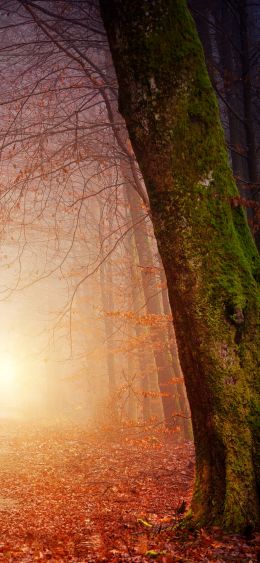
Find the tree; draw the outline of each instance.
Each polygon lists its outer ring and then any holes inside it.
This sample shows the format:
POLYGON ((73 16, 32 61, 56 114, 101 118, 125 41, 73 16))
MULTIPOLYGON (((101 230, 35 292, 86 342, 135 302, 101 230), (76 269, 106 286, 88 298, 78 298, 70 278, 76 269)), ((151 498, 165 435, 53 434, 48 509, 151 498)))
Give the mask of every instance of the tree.
POLYGON ((219 102, 221 117, 230 154, 233 172, 241 195, 247 208, 250 225, 259 249, 260 245, 260 180, 259 147, 260 140, 259 129, 259 104, 260 98, 258 69, 259 65, 259 24, 260 4, 259 0, 253 3, 247 0, 238 0, 235 5, 225 0, 214 1, 190 0, 189 6, 194 17, 205 55, 208 71, 219 102))
POLYGON ((209 80, 195 26, 184 0, 161 0, 141 3, 131 0, 100 0, 101 10, 119 82, 119 109, 125 119, 131 140, 149 195, 154 229, 165 270, 181 362, 191 409, 196 453, 196 483, 192 503, 193 520, 201 525, 213 524, 236 530, 255 525, 259 518, 257 491, 259 476, 257 409, 259 382, 259 302, 259 258, 241 206, 231 204, 238 193, 228 164, 223 132, 220 124, 216 99, 209 80))
MULTIPOLYGON (((132 189, 128 181, 127 188, 127 195, 132 219, 135 226, 133 233, 138 257, 141 268, 141 273, 146 303, 147 312, 155 318, 163 314, 161 303, 161 293, 156 286, 156 280, 155 276, 150 276, 149 284, 147 281, 147 272, 146 268, 153 265, 153 260, 152 251, 148 238, 147 225, 145 221, 140 221, 140 211, 138 211, 140 204, 140 200, 137 192, 132 189)), ((173 363, 169 348, 169 342, 167 328, 167 323, 164 327, 160 326, 160 346, 158 346, 158 327, 155 322, 150 328, 152 342, 155 361, 157 367, 159 388, 162 394, 162 399, 165 421, 167 427, 172 428, 176 427, 178 421, 172 416, 180 411, 178 393, 175 385, 171 384, 173 379, 182 374, 177 374, 173 367, 173 363)))

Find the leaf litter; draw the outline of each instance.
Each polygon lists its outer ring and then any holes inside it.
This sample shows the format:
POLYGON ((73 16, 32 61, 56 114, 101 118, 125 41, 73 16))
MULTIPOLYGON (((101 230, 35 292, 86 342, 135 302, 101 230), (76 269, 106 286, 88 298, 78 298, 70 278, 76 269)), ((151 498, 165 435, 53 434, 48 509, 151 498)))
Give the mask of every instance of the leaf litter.
POLYGON ((247 538, 236 535, 225 535, 219 530, 202 530, 192 533, 178 531, 175 526, 190 503, 194 474, 194 455, 192 442, 176 443, 176 435, 168 436, 158 432, 152 441, 148 435, 131 434, 126 430, 116 434, 91 432, 78 428, 32 428, 15 424, 5 426, 2 422, 0 429, 0 562, 103 562, 129 562, 138 563, 155 560, 162 563, 221 562, 237 562, 252 563, 259 560, 260 534, 255 534, 247 538))

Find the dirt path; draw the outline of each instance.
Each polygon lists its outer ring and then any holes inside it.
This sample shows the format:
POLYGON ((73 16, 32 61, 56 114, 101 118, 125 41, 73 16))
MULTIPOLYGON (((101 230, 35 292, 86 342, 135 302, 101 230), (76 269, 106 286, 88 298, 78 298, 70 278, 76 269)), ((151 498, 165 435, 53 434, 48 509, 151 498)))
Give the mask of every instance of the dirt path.
POLYGON ((124 436, 113 440, 78 430, 30 429, 13 425, 7 428, 2 425, 0 435, 0 561, 16 562, 59 561, 85 562, 96 561, 150 561, 153 555, 162 563, 202 561, 256 561, 255 552, 251 544, 234 537, 218 541, 203 531, 197 537, 188 536, 184 543, 167 531, 158 532, 174 519, 176 507, 184 500, 188 503, 190 498, 194 467, 192 444, 174 445, 174 441, 158 435, 143 438, 124 436), (155 554, 146 554, 151 549, 155 554))

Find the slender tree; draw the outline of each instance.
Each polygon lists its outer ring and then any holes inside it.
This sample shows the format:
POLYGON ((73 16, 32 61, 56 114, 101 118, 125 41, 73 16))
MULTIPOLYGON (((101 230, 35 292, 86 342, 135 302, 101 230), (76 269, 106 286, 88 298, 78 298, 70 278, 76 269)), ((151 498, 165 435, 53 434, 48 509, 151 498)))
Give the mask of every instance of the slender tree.
POLYGON ((233 198, 237 197, 237 191, 228 163, 223 133, 219 119, 217 102, 208 77, 202 50, 195 27, 184 0, 161 0, 141 3, 134 0, 101 0, 101 9, 119 82, 119 108, 125 119, 134 150, 144 178, 150 201, 156 238, 165 269, 179 350, 191 409, 196 453, 196 484, 192 502, 193 520, 201 525, 216 524, 234 530, 255 525, 259 518, 257 487, 259 480, 259 458, 257 461, 257 405, 259 382, 259 298, 257 283, 259 276, 259 259, 242 208, 232 206, 233 198))
MULTIPOLYGON (((188 439, 192 439, 192 431, 190 419, 190 414, 184 382, 183 375, 181 369, 178 350, 173 324, 169 322, 168 327, 168 337, 170 353, 174 376, 177 382, 176 385, 179 401, 181 414, 183 415, 183 419, 182 423, 185 437, 188 439)), ((167 284, 165 273, 163 267, 160 260, 161 267, 160 272, 161 281, 162 285, 162 298, 163 310, 165 315, 169 315, 171 311, 169 300, 167 284)))
POLYGON ((148 282, 145 267, 151 267, 153 264, 153 259, 151 247, 149 242, 146 222, 144 220, 140 221, 140 198, 128 183, 127 195, 133 223, 135 227, 133 232, 140 266, 147 313, 154 316, 155 324, 150 326, 150 331, 158 377, 158 382, 161 393, 164 412, 165 423, 167 427, 172 428, 177 427, 177 422, 174 416, 180 409, 176 390, 171 383, 171 379, 175 376, 172 368, 170 354, 168 349, 167 326, 161 327, 160 334, 160 344, 158 347, 158 326, 155 319, 162 316, 162 312, 160 298, 160 292, 156 286, 156 280, 152 277, 148 282))

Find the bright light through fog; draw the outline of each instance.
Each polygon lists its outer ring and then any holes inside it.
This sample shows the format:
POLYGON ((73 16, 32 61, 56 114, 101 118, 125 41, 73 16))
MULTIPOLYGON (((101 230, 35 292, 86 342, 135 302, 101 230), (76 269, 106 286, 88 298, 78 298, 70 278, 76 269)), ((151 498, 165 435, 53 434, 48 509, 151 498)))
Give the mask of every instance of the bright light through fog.
POLYGON ((17 369, 15 361, 12 356, 11 356, 7 354, 0 356, 0 385, 2 389, 11 390, 15 384, 17 376, 17 369))
POLYGON ((18 415, 21 398, 20 390, 20 386, 18 369, 19 365, 15 358, 10 354, 10 353, 3 351, 5 352, 0 352, 0 418, 12 418, 18 415))

